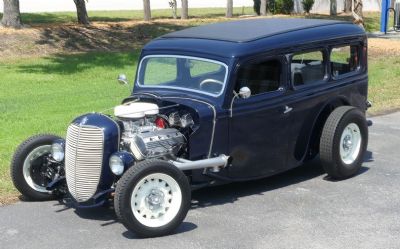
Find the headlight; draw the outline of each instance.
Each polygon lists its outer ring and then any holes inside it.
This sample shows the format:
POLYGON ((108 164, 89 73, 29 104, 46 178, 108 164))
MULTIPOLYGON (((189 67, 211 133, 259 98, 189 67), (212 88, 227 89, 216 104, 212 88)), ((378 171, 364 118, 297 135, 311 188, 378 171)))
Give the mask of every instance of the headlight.
POLYGON ((64 141, 57 141, 53 143, 51 147, 51 155, 53 159, 59 162, 63 161, 65 156, 65 152, 64 149, 65 145, 64 141))
POLYGON ((117 155, 112 155, 110 158, 109 163, 111 170, 115 175, 122 175, 122 174, 124 171, 124 164, 121 158, 117 155))

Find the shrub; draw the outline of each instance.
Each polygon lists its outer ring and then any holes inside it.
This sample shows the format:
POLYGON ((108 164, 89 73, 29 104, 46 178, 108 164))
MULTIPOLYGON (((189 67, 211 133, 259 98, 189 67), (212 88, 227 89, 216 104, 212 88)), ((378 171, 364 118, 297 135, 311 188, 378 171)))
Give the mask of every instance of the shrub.
MULTIPOLYGON (((294 5, 294 4, 293 0, 267 0, 267 12, 270 12, 274 14, 289 14, 293 11, 294 5)), ((261 4, 260 0, 253 0, 254 4, 253 7, 255 12, 259 15, 260 15, 260 6, 261 4)))
POLYGON ((314 2, 314 0, 302 0, 302 6, 305 12, 305 13, 309 14, 311 9, 312 9, 314 2))
POLYGON ((280 14, 289 14, 293 11, 294 5, 294 4, 293 0, 275 0, 275 13, 280 14))

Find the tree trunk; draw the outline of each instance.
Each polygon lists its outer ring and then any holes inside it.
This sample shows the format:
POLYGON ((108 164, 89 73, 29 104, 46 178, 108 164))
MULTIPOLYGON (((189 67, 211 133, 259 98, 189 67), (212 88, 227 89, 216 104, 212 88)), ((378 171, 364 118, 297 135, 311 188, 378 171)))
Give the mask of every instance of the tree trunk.
POLYGON ((227 4, 226 15, 227 18, 232 18, 233 16, 233 0, 227 0, 227 4))
POLYGON ((335 16, 337 15, 337 0, 330 0, 330 15, 335 16))
POLYGON ((79 24, 90 25, 90 23, 89 18, 87 13, 85 0, 74 0, 74 2, 76 6, 77 12, 77 16, 78 22, 79 24))
POLYGON ((353 0, 354 2, 354 6, 353 21, 354 23, 359 25, 363 27, 364 27, 363 14, 363 10, 362 12, 363 5, 362 0, 353 0))
POLYGON ((267 7, 267 0, 261 0, 260 3, 260 15, 265 16, 267 13, 266 9, 267 7))
POLYGON ((182 0, 181 16, 181 19, 188 19, 188 0, 182 0))
POLYGON ((352 0, 344 0, 344 7, 343 11, 346 13, 350 13, 351 12, 352 0))
POLYGON ((144 16, 144 20, 146 21, 150 21, 151 19, 151 13, 150 0, 143 0, 143 4, 144 16))
POLYGON ((3 19, 2 17, 1 23, 4 27, 21 28, 22 26, 20 11, 19 6, 19 0, 3 0, 4 4, 3 19))
POLYGON ((173 8, 172 6, 173 10, 173 18, 176 19, 177 19, 177 0, 173 0, 172 3, 173 1, 173 8))

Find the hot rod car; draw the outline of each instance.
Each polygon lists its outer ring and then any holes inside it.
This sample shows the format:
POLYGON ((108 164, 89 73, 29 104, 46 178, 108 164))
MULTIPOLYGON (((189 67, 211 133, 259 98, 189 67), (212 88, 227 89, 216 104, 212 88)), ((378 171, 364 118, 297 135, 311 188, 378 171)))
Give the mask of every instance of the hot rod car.
MULTIPOLYGON (((113 199, 115 212, 122 223, 130 230, 143 237, 160 236, 170 233, 179 226, 186 216, 191 204, 191 191, 197 188, 238 181, 244 181, 270 176, 296 167, 318 156, 328 176, 337 179, 347 178, 356 174, 361 166, 368 139, 368 129, 365 113, 370 104, 367 100, 368 75, 367 70, 367 40, 365 32, 358 26, 345 22, 310 19, 249 19, 195 27, 167 34, 148 43, 142 50, 132 93, 113 109, 113 114, 89 112, 74 119, 68 127, 65 139, 54 135, 36 135, 23 142, 15 152, 11 167, 12 179, 16 188, 27 198, 38 201, 69 196, 78 208, 100 206, 113 199)), ((128 85, 126 76, 120 74, 118 81, 128 85)))

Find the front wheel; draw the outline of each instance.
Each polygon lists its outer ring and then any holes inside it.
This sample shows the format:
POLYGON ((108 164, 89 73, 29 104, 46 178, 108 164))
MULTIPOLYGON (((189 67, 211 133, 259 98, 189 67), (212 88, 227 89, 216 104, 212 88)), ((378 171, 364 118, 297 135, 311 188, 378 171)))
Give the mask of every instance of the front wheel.
POLYGON ((320 155, 321 161, 325 170, 330 177, 337 179, 342 179, 347 178, 357 173, 361 166, 368 142, 368 126, 364 114, 359 110, 353 107, 348 106, 344 106, 336 109, 331 113, 324 125, 320 141, 320 155))
POLYGON ((147 160, 139 163, 129 169, 118 182, 116 189, 114 202, 115 212, 125 227, 142 237, 153 237, 166 235, 174 231, 183 221, 190 207, 191 197, 191 189, 187 178, 183 172, 170 163, 160 160, 147 160))
POLYGON ((14 185, 21 194, 29 200, 34 201, 41 201, 53 199, 55 198, 54 194, 46 189, 46 187, 52 180, 52 168, 48 166, 48 161, 51 151, 51 146, 54 141, 61 138, 57 136, 44 134, 46 135, 37 135, 28 139, 19 146, 14 154, 11 165, 11 177, 14 185))

